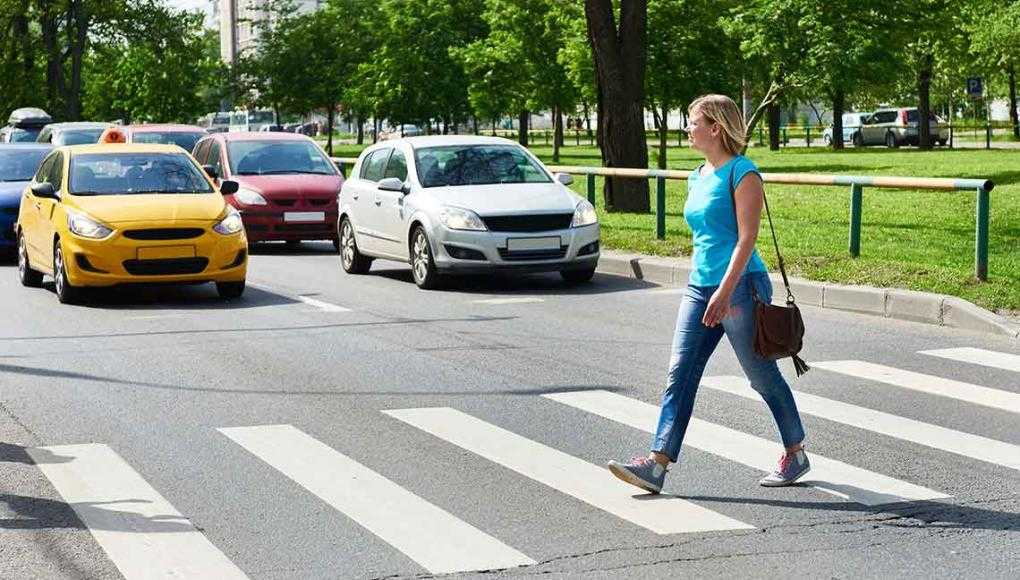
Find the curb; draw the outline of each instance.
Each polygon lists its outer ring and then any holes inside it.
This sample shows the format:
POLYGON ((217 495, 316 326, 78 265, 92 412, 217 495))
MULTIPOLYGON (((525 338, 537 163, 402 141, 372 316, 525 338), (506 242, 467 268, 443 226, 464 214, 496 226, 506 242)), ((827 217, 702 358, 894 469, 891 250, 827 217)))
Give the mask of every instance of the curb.
MULTIPOLYGON (((899 289, 839 285, 790 277, 790 287, 799 304, 866 314, 992 334, 1020 339, 1020 325, 958 297, 899 289)), ((662 285, 685 286, 691 269, 688 260, 602 250, 597 270, 602 273, 627 277, 662 285)), ((778 273, 771 273, 771 277, 776 288, 782 288, 782 279, 778 273)), ((776 300, 782 299, 781 290, 776 290, 776 300)))

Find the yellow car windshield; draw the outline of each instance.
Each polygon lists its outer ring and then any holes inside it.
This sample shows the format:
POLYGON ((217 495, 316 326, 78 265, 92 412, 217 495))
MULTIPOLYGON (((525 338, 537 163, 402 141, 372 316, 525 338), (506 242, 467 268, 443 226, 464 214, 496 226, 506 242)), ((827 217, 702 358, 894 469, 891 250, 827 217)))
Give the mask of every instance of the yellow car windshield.
POLYGON ((76 195, 102 195, 212 193, 213 189, 188 156, 182 153, 89 153, 72 155, 69 171, 70 178, 69 187, 70 193, 76 195))

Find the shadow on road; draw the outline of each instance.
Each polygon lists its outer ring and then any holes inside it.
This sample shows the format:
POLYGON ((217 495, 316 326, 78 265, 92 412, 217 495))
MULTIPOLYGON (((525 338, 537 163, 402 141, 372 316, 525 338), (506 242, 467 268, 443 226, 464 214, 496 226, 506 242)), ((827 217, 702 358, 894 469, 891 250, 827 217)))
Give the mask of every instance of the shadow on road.
MULTIPOLYGON (((542 295, 554 296, 559 295, 571 296, 576 295, 598 295, 650 289, 659 286, 642 280, 597 273, 590 283, 571 285, 566 283, 558 273, 521 274, 502 273, 481 275, 453 275, 444 280, 440 292, 469 294, 504 294, 510 296, 515 294, 542 295)), ((384 265, 373 267, 367 276, 377 276, 414 285, 413 277, 409 266, 400 265, 394 262, 388 262, 384 265)))
POLYGON ((723 503, 766 505, 775 507, 849 512, 873 515, 892 514, 896 517, 883 519, 862 519, 861 523, 871 523, 878 525, 906 528, 971 529, 978 530, 1011 531, 1020 532, 1020 513, 1001 511, 934 501, 916 501, 892 504, 886 504, 870 507, 850 502, 803 502, 779 500, 709 496, 682 496, 684 500, 723 503))

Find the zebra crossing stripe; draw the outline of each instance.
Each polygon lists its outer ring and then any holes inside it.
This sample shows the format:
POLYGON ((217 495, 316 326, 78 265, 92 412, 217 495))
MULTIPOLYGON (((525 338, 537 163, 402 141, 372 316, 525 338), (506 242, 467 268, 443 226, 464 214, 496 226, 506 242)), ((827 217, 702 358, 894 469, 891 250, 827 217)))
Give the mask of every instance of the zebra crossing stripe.
MULTIPOLYGON (((800 391, 793 391, 800 412, 906 441, 1013 469, 1020 470, 1020 446, 927 423, 833 400, 800 391)), ((728 376, 702 378, 703 386, 753 400, 760 400, 760 396, 750 388, 748 381, 742 377, 728 376)))
POLYGON ((1020 414, 1020 394, 985 387, 935 376, 857 360, 844 360, 812 363, 813 367, 842 374, 888 384, 925 393, 951 398, 975 404, 1020 414))
POLYGON ((243 579, 248 577, 238 568, 110 447, 99 444, 84 444, 27 449, 30 456, 57 491, 75 512, 126 580, 166 578, 214 578, 226 580, 243 579))
POLYGON ((221 433, 401 552, 433 574, 497 569, 536 564, 532 559, 463 521, 290 425, 270 425, 218 429, 221 433))
POLYGON ((636 501, 633 496, 639 492, 633 487, 613 477, 606 469, 508 431, 451 408, 416 408, 382 411, 388 415, 547 486, 658 534, 667 534, 755 528, 749 525, 682 499, 664 496, 654 501, 636 501))
MULTIPOLYGON (((801 483, 836 496, 870 506, 907 501, 947 498, 945 494, 831 459, 812 453, 810 457, 812 469, 801 483)), ((698 419, 692 418, 685 435, 685 445, 764 471, 774 470, 774 459, 781 446, 777 443, 698 419)), ((547 394, 541 396, 575 408, 651 433, 659 414, 659 407, 607 391, 595 390, 578 392, 547 394)))
POLYGON ((1020 355, 967 347, 955 348, 921 351, 919 353, 937 357, 1012 371, 1020 373, 1020 355))

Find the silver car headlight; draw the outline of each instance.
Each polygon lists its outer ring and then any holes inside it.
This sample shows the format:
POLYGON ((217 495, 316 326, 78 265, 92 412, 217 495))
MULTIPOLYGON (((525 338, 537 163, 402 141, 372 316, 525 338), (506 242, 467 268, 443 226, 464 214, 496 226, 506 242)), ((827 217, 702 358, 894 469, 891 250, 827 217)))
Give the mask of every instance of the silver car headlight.
POLYGON ((243 204, 248 205, 267 205, 266 199, 259 193, 246 188, 239 188, 237 192, 234 195, 234 199, 243 204))
POLYGON ((571 224, 571 227, 579 227, 591 225, 597 223, 598 220, 595 208, 591 203, 586 200, 582 200, 576 207, 571 224))
POLYGON ((81 237, 93 239, 103 239, 109 236, 113 230, 84 214, 67 210, 67 222, 69 230, 76 235, 81 237))
POLYGON ((444 207, 439 214, 440 221, 449 229, 460 230, 483 231, 487 229, 484 223, 478 215, 473 212, 461 208, 451 207, 444 207))
POLYGON ((233 206, 228 206, 227 211, 227 215, 219 222, 213 226, 214 231, 223 235, 230 235, 235 234, 243 230, 243 222, 240 214, 233 206))

